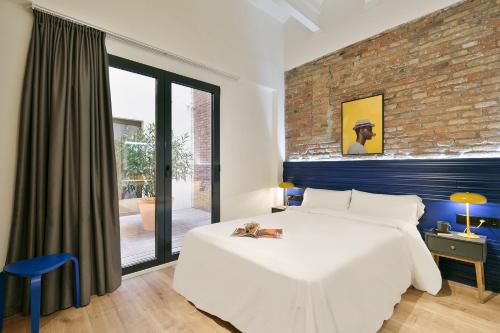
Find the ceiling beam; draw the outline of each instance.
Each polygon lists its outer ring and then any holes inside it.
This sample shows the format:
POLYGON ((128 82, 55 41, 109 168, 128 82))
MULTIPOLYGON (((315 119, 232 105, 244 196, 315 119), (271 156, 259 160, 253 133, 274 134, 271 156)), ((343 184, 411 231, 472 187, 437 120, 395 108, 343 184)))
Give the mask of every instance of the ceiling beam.
POLYGON ((270 15, 275 19, 281 23, 284 23, 290 17, 290 13, 280 4, 272 0, 247 0, 254 6, 270 15))
POLYGON ((318 22, 319 14, 319 8, 315 8, 311 6, 312 5, 306 1, 308 0, 279 0, 275 2, 280 4, 285 8, 286 8, 290 15, 307 28, 313 32, 316 32, 320 30, 320 27, 318 22))
POLYGON ((313 32, 320 30, 319 24, 319 20, 321 5, 324 0, 248 0, 252 5, 265 12, 281 23, 287 22, 288 18, 292 17, 313 32))

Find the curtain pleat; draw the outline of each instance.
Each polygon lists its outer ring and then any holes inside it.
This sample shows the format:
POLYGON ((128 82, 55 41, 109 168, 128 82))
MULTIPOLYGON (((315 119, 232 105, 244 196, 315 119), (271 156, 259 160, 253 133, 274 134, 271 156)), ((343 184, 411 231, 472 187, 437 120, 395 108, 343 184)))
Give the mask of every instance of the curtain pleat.
MULTIPOLYGON (((13 214, 7 263, 38 256, 67 252, 76 256, 80 260, 81 300, 83 305, 89 304, 91 294, 101 295, 115 290, 121 283, 120 243, 117 187, 107 55, 105 44, 105 34, 100 31, 73 23, 35 10, 33 28, 24 81, 18 147, 17 171, 13 214)), ((73 305, 73 280, 71 264, 44 275, 42 281, 42 313, 47 314, 73 305)), ((6 315, 20 311, 29 312, 29 290, 27 282, 10 276, 7 280, 6 315)))

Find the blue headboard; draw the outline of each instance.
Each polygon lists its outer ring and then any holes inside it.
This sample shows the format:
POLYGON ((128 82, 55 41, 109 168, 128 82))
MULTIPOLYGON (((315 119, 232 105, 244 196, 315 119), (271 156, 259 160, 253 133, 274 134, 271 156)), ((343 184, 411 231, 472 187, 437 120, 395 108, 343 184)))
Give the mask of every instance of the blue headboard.
MULTIPOLYGON (((298 188, 289 194, 301 194, 305 187, 339 190, 354 189, 375 193, 392 194, 416 194, 423 198, 426 206, 426 212, 420 221, 419 228, 422 232, 434 227, 437 220, 449 221, 454 230, 463 230, 464 226, 455 224, 456 214, 464 214, 464 205, 448 201, 450 194, 457 192, 478 192, 488 197, 488 205, 472 205, 470 215, 486 217, 500 217, 500 158, 469 158, 467 159, 417 159, 395 160, 357 160, 284 162, 283 179, 294 183, 298 188)), ((500 229, 482 228, 474 232, 488 236, 488 255, 485 267, 487 289, 500 292, 500 229)), ((444 278, 475 285, 475 275, 473 266, 444 259, 440 265, 444 278)))

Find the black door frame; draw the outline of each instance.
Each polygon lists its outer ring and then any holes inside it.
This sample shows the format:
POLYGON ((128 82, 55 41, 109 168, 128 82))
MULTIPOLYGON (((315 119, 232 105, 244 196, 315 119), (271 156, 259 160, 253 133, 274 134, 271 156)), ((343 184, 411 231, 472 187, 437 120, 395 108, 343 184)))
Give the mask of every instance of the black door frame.
POLYGON ((128 274, 177 260, 179 253, 172 253, 172 195, 171 164, 172 102, 171 87, 173 83, 181 85, 211 93, 212 97, 211 137, 212 151, 211 161, 212 165, 212 184, 211 189, 212 193, 211 222, 215 223, 220 222, 220 87, 215 85, 177 74, 117 56, 108 54, 109 66, 138 74, 155 78, 157 83, 156 92, 156 148, 157 152, 156 169, 156 203, 155 207, 156 229, 156 259, 140 263, 133 266, 122 268, 122 275, 128 274))

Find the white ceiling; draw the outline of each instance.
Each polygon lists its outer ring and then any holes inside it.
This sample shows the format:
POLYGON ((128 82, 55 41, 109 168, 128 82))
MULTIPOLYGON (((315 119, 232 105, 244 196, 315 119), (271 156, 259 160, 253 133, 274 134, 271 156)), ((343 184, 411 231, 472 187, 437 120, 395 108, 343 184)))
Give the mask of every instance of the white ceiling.
MULTIPOLYGON (((285 23, 289 18, 293 18, 303 25, 311 31, 316 32, 320 30, 319 18, 321 13, 322 7, 324 0, 246 0, 259 9, 265 12, 281 23, 285 23)), ((361 2, 365 8, 369 8, 382 0, 356 0, 361 2)), ((353 0, 335 0, 336 3, 347 2, 353 2, 353 0)))
MULTIPOLYGON (((293 18, 311 31, 316 32, 320 30, 319 18, 321 13, 324 0, 246 0, 259 9, 265 12, 281 23, 285 23, 289 18, 293 18)), ((346 5, 350 5, 354 3, 361 3, 361 6, 367 9, 379 3, 382 0, 328 0, 327 2, 339 4, 339 9, 346 5)))
MULTIPOLYGON (((319 22, 319 16, 321 12, 321 6, 324 0, 248 0, 251 4, 267 13, 277 20, 282 23, 286 22, 289 18, 293 18, 313 32, 320 30, 319 22)), ((367 1, 375 1, 373 0, 364 0, 367 1)))

